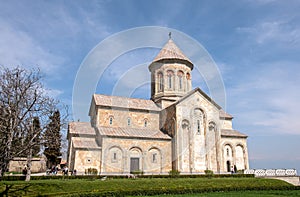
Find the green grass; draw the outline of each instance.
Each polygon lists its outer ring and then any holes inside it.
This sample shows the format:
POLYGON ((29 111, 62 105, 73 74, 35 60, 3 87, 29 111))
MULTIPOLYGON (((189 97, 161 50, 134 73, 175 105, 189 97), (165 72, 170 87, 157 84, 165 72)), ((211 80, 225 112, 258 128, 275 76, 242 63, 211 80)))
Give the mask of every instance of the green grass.
MULTIPOLYGON (((130 195, 165 194, 176 194, 197 193, 201 193, 215 191, 220 191, 212 194, 224 194, 233 190, 240 191, 255 190, 253 191, 266 190, 292 190, 296 188, 283 181, 273 179, 251 178, 179 178, 175 179, 165 178, 141 178, 137 179, 107 179, 105 182, 98 179, 76 179, 54 180, 36 180, 28 182, 22 181, 4 181, 0 182, 0 196, 5 194, 6 189, 9 196, 35 196, 40 195, 57 196, 69 194, 70 195, 86 194, 85 197, 94 194, 100 196, 107 196, 108 194, 121 195, 125 194, 130 195), (220 192, 222 191, 227 191, 224 193, 220 192)), ((300 190, 295 190, 295 192, 299 195, 300 190)), ((210 192, 207 196, 211 194, 210 192)))
POLYGON ((300 196, 300 190, 264 190, 262 191, 240 191, 222 192, 218 192, 202 193, 194 194, 170 195, 156 195, 152 197, 155 197, 201 197, 241 197, 239 196, 248 197, 288 197, 292 196, 295 197, 300 196))

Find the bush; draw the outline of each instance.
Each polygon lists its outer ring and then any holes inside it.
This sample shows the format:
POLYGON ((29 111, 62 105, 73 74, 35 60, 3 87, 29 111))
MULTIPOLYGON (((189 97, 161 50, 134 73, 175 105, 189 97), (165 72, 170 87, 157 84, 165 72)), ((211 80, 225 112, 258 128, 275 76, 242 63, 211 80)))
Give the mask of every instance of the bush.
POLYGON ((176 170, 170 170, 169 172, 169 176, 173 178, 179 177, 180 173, 180 171, 176 170))
POLYGON ((244 174, 244 170, 237 170, 237 174, 244 174))
POLYGON ((214 174, 212 170, 206 170, 204 171, 206 175, 213 175, 214 174))
POLYGON ((85 169, 85 174, 88 175, 97 175, 98 174, 98 170, 94 168, 87 168, 89 169, 85 169))
POLYGON ((130 173, 134 174, 133 175, 141 176, 145 173, 144 172, 140 170, 137 170, 130 173))

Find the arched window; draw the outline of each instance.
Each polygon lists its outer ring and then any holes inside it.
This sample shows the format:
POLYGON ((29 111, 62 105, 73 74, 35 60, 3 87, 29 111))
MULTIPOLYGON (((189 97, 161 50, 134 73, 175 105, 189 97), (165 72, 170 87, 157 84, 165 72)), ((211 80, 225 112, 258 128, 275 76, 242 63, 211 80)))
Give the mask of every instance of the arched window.
POLYGON ((158 73, 158 88, 159 92, 163 91, 163 74, 162 73, 158 73))
POLYGON ((153 153, 152 156, 152 163, 156 163, 157 161, 157 153, 153 153))
POLYGON ((112 125, 113 123, 113 116, 110 116, 109 119, 109 124, 112 125))
POLYGON ((209 125, 209 131, 211 131, 215 132, 216 130, 216 124, 214 122, 210 122, 209 125))
POLYGON ((201 133, 201 126, 203 123, 203 112, 200 108, 196 108, 195 110, 194 108, 194 118, 195 116, 194 123, 194 127, 196 130, 196 132, 199 136, 201 133))
POLYGON ((197 134, 200 134, 201 133, 200 126, 200 120, 197 120, 197 134))
POLYGON ((178 86, 179 90, 182 90, 183 88, 183 72, 182 71, 178 71, 177 75, 178 77, 178 86))
POLYGON ((173 89, 173 78, 174 74, 173 71, 169 70, 168 72, 167 70, 168 83, 168 87, 169 89, 173 89))
POLYGON ((187 80, 190 80, 191 78, 190 73, 187 73, 186 76, 187 80))

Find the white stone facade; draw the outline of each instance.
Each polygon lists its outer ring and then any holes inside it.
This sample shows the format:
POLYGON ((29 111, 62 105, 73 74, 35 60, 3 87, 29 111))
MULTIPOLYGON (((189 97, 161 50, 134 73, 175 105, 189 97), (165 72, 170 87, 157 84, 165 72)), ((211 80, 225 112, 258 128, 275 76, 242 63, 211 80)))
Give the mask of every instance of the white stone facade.
POLYGON ((220 106, 216 103, 199 88, 192 90, 191 73, 193 66, 191 62, 170 39, 149 66, 151 74, 151 100, 138 99, 94 94, 92 100, 89 114, 91 119, 90 123, 74 122, 69 123, 68 138, 69 142, 68 161, 71 170, 76 169, 79 174, 84 172, 88 168, 96 168, 100 174, 127 174, 137 170, 149 174, 162 174, 167 173, 171 170, 178 170, 182 173, 202 173, 206 170, 211 170, 217 173, 229 172, 233 169, 242 170, 249 169, 247 143, 247 136, 233 129, 232 122, 233 117, 222 110, 220 106))

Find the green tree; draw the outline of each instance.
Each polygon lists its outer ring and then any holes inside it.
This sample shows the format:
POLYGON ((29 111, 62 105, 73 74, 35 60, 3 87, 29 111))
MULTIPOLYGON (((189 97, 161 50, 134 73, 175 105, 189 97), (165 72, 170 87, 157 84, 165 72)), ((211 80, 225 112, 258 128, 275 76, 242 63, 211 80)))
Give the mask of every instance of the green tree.
POLYGON ((57 110, 50 116, 50 120, 51 120, 47 127, 47 128, 44 134, 44 138, 45 140, 44 145, 45 149, 44 150, 44 154, 47 158, 48 162, 48 167, 50 167, 53 165, 57 165, 59 161, 58 157, 62 156, 61 155, 61 135, 60 130, 61 132, 60 114, 59 110, 57 110))

